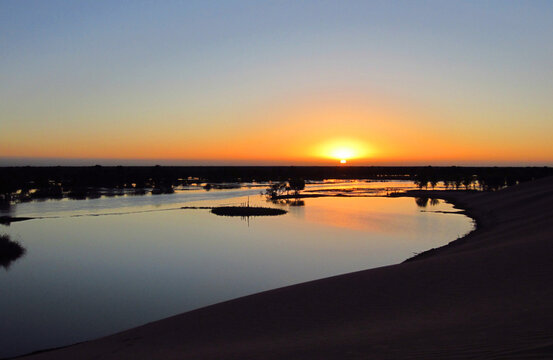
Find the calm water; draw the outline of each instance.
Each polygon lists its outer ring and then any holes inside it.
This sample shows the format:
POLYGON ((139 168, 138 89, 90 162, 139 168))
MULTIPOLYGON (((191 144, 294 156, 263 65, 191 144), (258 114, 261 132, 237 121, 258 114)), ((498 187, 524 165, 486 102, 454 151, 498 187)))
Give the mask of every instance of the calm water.
MULTIPOLYGON (((305 198, 303 206, 267 203, 259 194, 261 188, 242 188, 230 190, 189 190, 170 195, 130 196, 89 200, 57 200, 17 204, 10 214, 20 216, 40 216, 44 218, 0 226, 0 232, 9 234, 27 248, 27 254, 5 270, 0 267, 0 356, 11 356, 44 348, 60 346, 98 337, 203 306, 268 289, 344 273, 401 262, 416 252, 442 245, 472 230, 472 221, 463 215, 422 211, 411 198, 356 197, 305 198), (248 201, 252 203, 285 208, 290 213, 276 217, 255 217, 248 220, 213 215, 207 210, 183 210, 180 206, 205 206, 239 204, 248 201)), ((350 182, 341 185, 352 188, 388 188, 407 184, 350 182)), ((441 202, 425 210, 452 211, 452 205, 441 202)), ((341 184, 313 184, 308 189, 336 187, 341 184)))

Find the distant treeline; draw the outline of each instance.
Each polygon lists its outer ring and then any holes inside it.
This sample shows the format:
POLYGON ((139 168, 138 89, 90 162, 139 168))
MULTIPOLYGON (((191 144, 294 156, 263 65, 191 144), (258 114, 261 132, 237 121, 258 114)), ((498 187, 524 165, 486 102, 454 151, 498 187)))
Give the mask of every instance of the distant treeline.
POLYGON ((390 179, 413 180, 421 187, 435 186, 440 181, 453 188, 468 188, 477 186, 483 190, 493 190, 532 179, 553 175, 553 168, 549 167, 406 167, 307 166, 303 167, 291 166, 287 167, 279 166, 153 166, 149 167, 121 166, 96 166, 88 167, 0 167, 0 200, 8 201, 12 199, 14 194, 29 194, 34 198, 60 198, 66 195, 76 198, 84 198, 93 196, 99 188, 114 189, 114 196, 118 190, 132 189, 141 195, 144 188, 154 189, 154 193, 172 192, 174 186, 207 183, 286 181, 290 179, 320 180, 329 179, 390 179))

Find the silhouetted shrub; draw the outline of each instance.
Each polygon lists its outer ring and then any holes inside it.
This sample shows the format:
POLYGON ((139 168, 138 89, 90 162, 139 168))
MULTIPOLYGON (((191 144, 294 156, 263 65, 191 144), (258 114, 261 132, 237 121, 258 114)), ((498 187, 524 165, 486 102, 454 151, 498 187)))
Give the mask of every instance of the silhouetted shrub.
POLYGON ((305 189, 305 180, 298 178, 294 178, 296 179, 290 179, 288 182, 288 186, 290 190, 294 191, 294 192, 296 195, 300 193, 298 192, 305 189))
POLYGON ((10 264, 17 259, 24 255, 26 251, 17 241, 11 241, 10 237, 6 234, 2 234, 0 237, 0 266, 4 267, 5 269, 9 268, 10 264))
POLYGON ((285 192, 287 187, 285 182, 276 182, 272 184, 266 189, 265 193, 269 198, 274 199, 278 198, 280 196, 285 192))

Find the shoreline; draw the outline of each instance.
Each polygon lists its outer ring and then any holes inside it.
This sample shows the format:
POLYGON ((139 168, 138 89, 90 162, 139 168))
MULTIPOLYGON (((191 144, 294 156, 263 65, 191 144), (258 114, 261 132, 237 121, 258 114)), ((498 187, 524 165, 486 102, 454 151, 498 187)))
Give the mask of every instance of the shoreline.
POLYGON ((553 332, 553 291, 548 289, 547 281, 553 274, 550 264, 552 228, 548 221, 552 215, 553 179, 547 178, 495 192, 450 194, 425 191, 425 194, 451 202, 475 220, 476 228, 465 236, 444 246, 426 251, 402 263, 321 279, 255 294, 202 308, 154 322, 107 337, 19 358, 43 359, 96 358, 192 358, 219 359, 252 358, 330 359, 375 357, 384 358, 481 358, 511 354, 523 358, 531 352, 552 356, 551 339, 553 332))
POLYGON ((35 219, 32 217, 14 217, 6 215, 4 216, 0 216, 0 224, 9 226, 10 224, 14 222, 18 222, 23 221, 35 219))
POLYGON ((474 209, 470 209, 470 205, 466 201, 466 197, 478 194, 485 194, 484 192, 449 190, 409 190, 403 193, 396 193, 389 196, 390 197, 425 197, 439 199, 443 200, 453 205, 453 208, 461 211, 454 213, 456 214, 462 214, 472 219, 474 226, 473 230, 462 236, 444 245, 434 248, 423 250, 411 257, 404 260, 403 263, 419 260, 433 255, 441 249, 458 246, 463 244, 468 236, 482 230, 482 217, 475 213, 474 209))

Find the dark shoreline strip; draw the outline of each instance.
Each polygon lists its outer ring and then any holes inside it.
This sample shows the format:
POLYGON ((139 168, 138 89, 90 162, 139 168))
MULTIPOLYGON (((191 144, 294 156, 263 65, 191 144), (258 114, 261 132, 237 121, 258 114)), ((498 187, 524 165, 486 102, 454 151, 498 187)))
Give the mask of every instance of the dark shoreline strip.
POLYGON ((252 207, 246 206, 242 207, 238 206, 227 206, 223 207, 216 207, 211 209, 211 213, 221 216, 269 216, 282 215, 287 213, 287 211, 282 209, 273 208, 265 207, 252 207))
POLYGON ((34 219, 35 218, 29 217, 18 217, 4 216, 0 216, 0 224, 5 225, 9 225, 13 222, 17 222, 22 221, 34 219))

